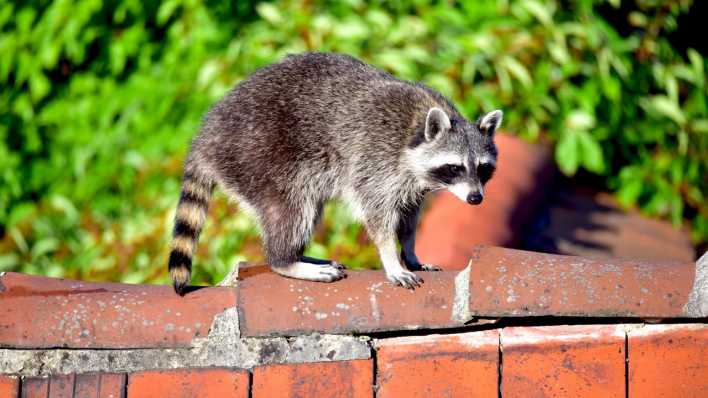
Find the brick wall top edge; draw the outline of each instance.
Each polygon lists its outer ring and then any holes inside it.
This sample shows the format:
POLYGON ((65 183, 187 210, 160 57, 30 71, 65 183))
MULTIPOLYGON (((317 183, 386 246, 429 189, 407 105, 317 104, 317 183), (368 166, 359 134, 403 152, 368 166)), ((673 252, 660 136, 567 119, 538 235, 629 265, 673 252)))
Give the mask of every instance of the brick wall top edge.
POLYGON ((5 273, 0 280, 0 346, 38 348, 46 347, 103 348, 190 347, 193 339, 206 336, 216 315, 235 305, 236 300, 234 289, 220 288, 199 289, 184 297, 177 296, 170 286, 137 285, 75 281, 14 273, 5 273))
POLYGON ((700 275, 695 263, 675 261, 664 262, 624 259, 595 260, 581 257, 555 255, 494 247, 476 246, 470 264, 470 308, 473 315, 482 316, 563 316, 614 317, 665 318, 702 317, 701 313, 687 311, 688 295, 706 297, 691 293, 697 279, 700 275))
POLYGON ((617 325, 571 325, 516 327, 504 328, 501 332, 501 341, 503 346, 529 345, 558 343, 565 344, 584 341, 600 342, 605 341, 613 341, 617 339, 624 339, 627 325, 619 324, 617 325))
POLYGON ((196 289, 183 297, 175 295, 170 286, 156 286, 85 282, 9 273, 2 274, 0 281, 0 346, 20 348, 64 347, 73 348, 136 348, 191 347, 196 338, 207 337, 215 317, 230 308, 237 308, 238 331, 242 337, 287 336, 314 333, 344 334, 417 329, 434 329, 464 326, 474 317, 558 316, 568 315, 588 317, 684 318, 697 316, 683 311, 696 279, 696 264, 677 262, 655 262, 615 259, 601 261, 578 257, 553 255, 492 247, 476 246, 468 268, 461 272, 448 271, 419 274, 426 280, 422 287, 412 291, 393 286, 381 271, 350 271, 348 278, 331 285, 283 278, 270 272, 245 273, 237 288, 216 287, 196 289))
POLYGON ((489 345, 497 346, 499 342, 499 333, 497 329, 478 331, 448 334, 430 334, 418 336, 407 336, 379 339, 374 340, 374 348, 389 347, 395 347, 414 346, 419 347, 422 352, 425 346, 436 346, 443 342, 454 342, 455 344, 469 348, 478 348, 489 345))
POLYGON ((694 324, 650 324, 628 325, 626 329, 628 335, 637 337, 648 336, 656 336, 681 332, 688 332, 697 331, 708 332, 708 324, 704 323, 698 323, 694 324))
POLYGON ((241 314, 240 325, 242 336, 286 335, 326 331, 332 333, 361 333, 392 330, 431 329, 461 326, 470 318, 456 316, 454 306, 456 290, 455 279, 457 272, 420 273, 425 281, 421 287, 415 290, 408 290, 392 285, 381 271, 350 271, 347 278, 336 283, 326 284, 284 278, 272 273, 261 273, 240 281, 238 291, 238 303, 241 314))

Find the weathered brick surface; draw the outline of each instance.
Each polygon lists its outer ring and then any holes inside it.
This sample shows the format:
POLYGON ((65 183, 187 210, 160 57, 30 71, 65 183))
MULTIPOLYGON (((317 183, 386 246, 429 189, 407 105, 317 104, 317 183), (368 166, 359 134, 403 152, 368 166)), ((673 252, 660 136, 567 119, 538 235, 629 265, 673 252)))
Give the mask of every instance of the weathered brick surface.
POLYGON ((247 371, 221 368, 204 368, 200 369, 187 369, 152 371, 139 372, 129 375, 128 384, 128 398, 149 398, 156 397, 187 398, 196 397, 205 398, 248 397, 249 377, 247 371))
MULTIPOLYGON (((543 327, 518 327, 445 335, 425 335, 375 339, 376 359, 326 362, 274 364, 253 368, 252 387, 249 392, 249 374, 247 370, 226 368, 202 368, 140 371, 129 375, 92 373, 64 375, 54 371, 49 378, 25 377, 22 382, 14 375, 0 375, 0 398, 33 397, 99 397, 103 398, 162 397, 246 397, 312 396, 341 397, 435 397, 440 396, 497 397, 501 386, 501 396, 591 396, 614 397, 630 396, 635 397, 708 397, 708 323, 687 324, 547 326, 543 327)), ((90 361, 91 351, 84 351, 90 361)), ((37 366, 54 366, 47 362, 37 366)), ((172 350, 164 350, 168 357, 172 350)))
POLYGON ((434 335, 414 337, 406 337, 378 340, 376 344, 377 354, 377 398, 396 397, 497 397, 498 387, 499 345, 499 335, 497 330, 450 335, 434 335))
POLYGON ((504 328, 502 332, 503 371, 502 376, 502 396, 511 397, 523 396, 542 397, 625 397, 625 339, 624 330, 621 326, 610 325, 606 326, 568 326, 504 328))
POLYGON ((349 271, 346 279, 330 284, 290 279, 271 273, 261 273, 245 279, 239 283, 239 307, 241 315, 240 324, 242 336, 285 335, 315 332, 341 333, 460 326, 461 322, 452 319, 456 272, 431 272, 419 273, 426 281, 420 288, 409 290, 396 286, 387 281, 383 271, 373 272, 349 271))
POLYGON ((634 397, 708 397, 708 324, 700 325, 646 325, 629 331, 628 335, 629 369, 629 396, 634 397))
POLYGON ((430 206, 422 219, 416 246, 416 252, 423 261, 439 265, 445 269, 458 270, 465 267, 469 258, 474 252, 474 244, 481 244, 507 246, 514 244, 518 239, 517 235, 521 229, 530 219, 544 193, 542 189, 552 177, 552 162, 548 149, 540 145, 531 145, 518 138, 503 134, 497 134, 495 141, 499 149, 498 166, 494 177, 486 187, 485 198, 481 205, 473 206, 461 201, 452 194, 444 192, 434 197, 430 206))
POLYGON ((19 395, 19 391, 20 381, 18 377, 10 376, 0 375, 0 398, 17 398, 19 395))
POLYGON ((74 396, 75 376, 73 373, 68 375, 54 375, 50 378, 49 387, 49 398, 71 398, 74 396))
POLYGON ((88 373, 90 374, 80 374, 76 375, 75 393, 75 397, 80 398, 125 398, 124 393, 128 377, 124 374, 88 373))
POLYGON ((594 260, 578 257, 554 255, 500 248, 478 246, 471 262, 470 289, 471 298, 470 308, 473 315, 486 316, 536 316, 540 315, 604 317, 615 316, 632 316, 650 318, 675 317, 684 316, 683 307, 687 302, 695 274, 695 264, 683 262, 656 262, 624 260, 620 259, 594 260))
POLYGON ((155 286, 84 282, 10 273, 5 273, 0 280, 5 289, 0 290, 0 346, 36 348, 50 347, 99 348, 188 347, 195 337, 206 336, 212 323, 214 316, 235 305, 235 289, 221 288, 198 289, 182 297, 175 294, 170 286, 155 286))
POLYGON ((44 398, 48 397, 49 391, 49 378, 28 378, 24 380, 23 379, 21 393, 22 398, 44 398))
POLYGON ((373 364, 371 360, 353 360, 353 361, 301 364, 270 365, 254 368, 253 375, 252 398, 285 397, 336 397, 358 398, 373 397, 373 364))

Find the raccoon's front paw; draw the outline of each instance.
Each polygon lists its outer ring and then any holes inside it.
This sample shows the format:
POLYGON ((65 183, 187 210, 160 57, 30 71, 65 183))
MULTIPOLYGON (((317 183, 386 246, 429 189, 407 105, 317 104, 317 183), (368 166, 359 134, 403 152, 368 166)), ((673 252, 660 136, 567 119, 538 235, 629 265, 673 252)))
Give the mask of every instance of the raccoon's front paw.
POLYGON ((393 283, 408 289, 414 289, 419 286, 423 283, 423 279, 418 276, 412 272, 405 270, 400 270, 399 272, 387 274, 387 279, 393 283))
POLYGON ((410 264, 411 263, 407 264, 407 268, 411 271, 441 271, 441 268, 435 265, 431 264, 424 264, 420 263, 410 264))

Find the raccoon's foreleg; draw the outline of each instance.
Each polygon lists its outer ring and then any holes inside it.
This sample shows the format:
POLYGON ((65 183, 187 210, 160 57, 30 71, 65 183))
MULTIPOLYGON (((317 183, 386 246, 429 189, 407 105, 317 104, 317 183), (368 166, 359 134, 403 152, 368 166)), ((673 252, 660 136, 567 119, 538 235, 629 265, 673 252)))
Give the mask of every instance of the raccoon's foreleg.
POLYGON ((402 265, 396 245, 396 235, 395 228, 386 226, 388 223, 374 216, 365 216, 365 224, 369 235, 379 251, 380 258, 388 279, 393 283, 409 289, 419 287, 424 280, 412 272, 405 269, 402 265))
POLYGON ((420 205, 412 205, 401 210, 401 217, 398 223, 397 234, 401 247, 401 257, 408 270, 413 271, 440 271, 440 268, 431 264, 424 264, 420 262, 415 253, 416 228, 420 211, 420 205))
POLYGON ((335 262, 315 259, 303 256, 304 249, 309 240, 316 221, 321 211, 321 205, 312 205, 304 200, 296 204, 281 199, 275 200, 268 198, 258 211, 263 233, 263 239, 267 260, 274 272, 287 277, 299 279, 323 282, 332 282, 346 277, 345 269, 342 265, 335 262))

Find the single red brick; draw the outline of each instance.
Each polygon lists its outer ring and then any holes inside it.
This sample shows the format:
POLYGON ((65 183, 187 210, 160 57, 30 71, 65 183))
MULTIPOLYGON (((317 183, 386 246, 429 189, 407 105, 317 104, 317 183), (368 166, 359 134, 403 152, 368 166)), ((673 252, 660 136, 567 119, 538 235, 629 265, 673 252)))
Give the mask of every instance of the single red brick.
POLYGON ((49 398, 71 398, 74 396, 75 374, 70 374, 68 375, 53 375, 50 377, 49 388, 49 398))
POLYGON ((269 365, 258 367, 253 370, 253 377, 252 398, 283 397, 341 397, 356 398, 373 397, 373 365, 371 360, 354 360, 346 361, 294 364, 269 365))
POLYGON ((125 374, 111 374, 89 373, 76 375, 76 383, 74 396, 84 398, 123 398, 123 392, 126 386, 127 378, 125 374))
POLYGON ((497 330, 484 331, 450 335, 434 335, 386 339, 377 341, 377 396, 382 398, 391 397, 498 397, 499 335, 497 330))
POLYGON ((33 378, 25 378, 22 383, 22 398, 44 398, 48 397, 49 391, 49 378, 33 378))
POLYGON ((100 373, 86 373, 76 375, 75 395, 79 397, 95 398, 99 398, 100 378, 100 373))
POLYGON ((128 382, 128 398, 153 397, 188 398, 192 397, 209 398, 248 397, 249 376, 247 371, 221 368, 197 368, 193 369, 160 370, 138 372, 129 375, 128 382))
POLYGON ((628 332, 629 372, 629 395, 637 397, 708 397, 708 324, 694 324, 692 325, 646 325, 628 332))
POLYGON ((125 398, 123 394, 126 388, 127 382, 127 374, 100 374, 99 395, 100 398, 125 398))
POLYGON ((246 278, 239 283, 240 328, 243 336, 288 335, 311 332, 341 333, 460 326, 462 321, 452 319, 456 272, 419 272, 425 281, 420 288, 409 290, 396 286, 387 281, 383 271, 350 271, 346 279, 330 284, 285 278, 273 273, 262 273, 246 278))
POLYGON ((683 308, 693 284, 695 269, 695 263, 638 261, 617 259, 595 260, 579 257, 555 255, 500 248, 479 246, 471 261, 470 288, 470 308, 473 315, 486 316, 536 316, 541 315, 564 316, 632 316, 650 318, 677 317, 684 316, 683 308))
POLYGON ((501 246, 511 246, 520 239, 517 235, 523 225, 529 221, 544 193, 543 189, 552 176, 552 161, 548 147, 541 145, 532 145, 518 138, 503 134, 497 134, 495 141, 499 151, 498 166, 494 176, 485 189, 485 199, 481 205, 471 206, 447 192, 436 195, 422 219, 415 250, 422 261, 438 265, 445 269, 456 270, 463 269, 474 252, 474 244, 483 244, 501 246))
POLYGON ((20 381, 18 377, 12 376, 0 375, 0 398, 19 398, 19 389, 20 381))
POLYGON ((502 330, 502 396, 558 397, 625 397, 625 333, 622 325, 602 325, 600 326, 563 326, 506 328, 502 330))
POLYGON ((207 288, 196 290, 182 297, 174 293, 171 286, 157 286, 83 282, 11 273, 7 273, 0 277, 0 283, 5 287, 0 293, 0 345, 18 348, 48 348, 52 347, 97 348, 189 347, 195 337, 206 336, 216 315, 235 305, 235 290, 227 288, 207 288))

